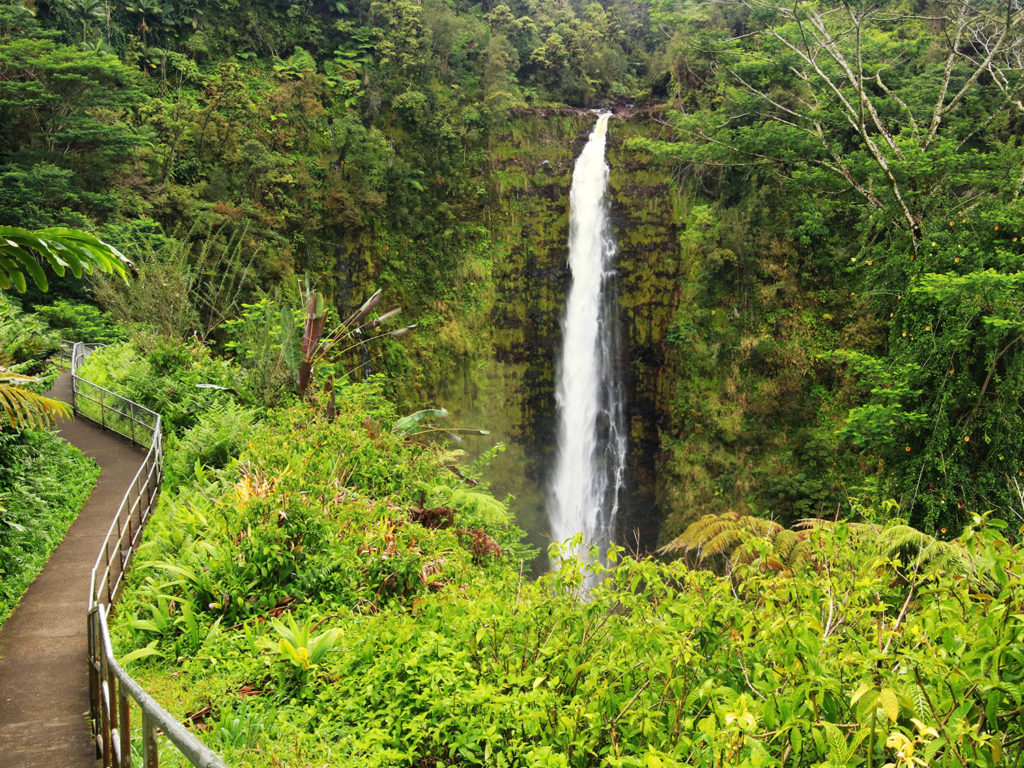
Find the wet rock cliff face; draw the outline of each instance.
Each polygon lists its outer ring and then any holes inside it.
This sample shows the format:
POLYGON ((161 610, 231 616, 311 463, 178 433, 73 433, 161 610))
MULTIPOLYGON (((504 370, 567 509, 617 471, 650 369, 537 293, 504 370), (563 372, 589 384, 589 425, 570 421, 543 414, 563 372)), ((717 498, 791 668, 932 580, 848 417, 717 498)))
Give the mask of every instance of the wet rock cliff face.
MULTIPOLYGON (((567 257, 569 192, 573 165, 594 123, 593 114, 553 112, 523 116, 510 122, 506 134, 492 143, 490 176, 497 205, 487 223, 492 239, 488 333, 477 356, 443 399, 457 423, 491 429, 491 442, 505 442, 506 452, 493 458, 485 476, 499 493, 514 494, 513 510, 535 545, 546 548, 545 492, 556 449, 555 372, 561 344, 561 319, 570 278, 567 257)), ((618 251, 619 295, 624 344, 622 366, 628 394, 630 428, 629 493, 619 518, 618 542, 641 551, 654 547, 661 518, 655 498, 660 426, 675 388, 663 375, 664 339, 679 299, 677 291, 680 266, 676 219, 679 204, 669 187, 670 170, 643 154, 625 148, 630 136, 657 134, 658 124, 647 118, 635 116, 614 118, 609 127, 607 159, 611 168, 612 220, 618 251)))

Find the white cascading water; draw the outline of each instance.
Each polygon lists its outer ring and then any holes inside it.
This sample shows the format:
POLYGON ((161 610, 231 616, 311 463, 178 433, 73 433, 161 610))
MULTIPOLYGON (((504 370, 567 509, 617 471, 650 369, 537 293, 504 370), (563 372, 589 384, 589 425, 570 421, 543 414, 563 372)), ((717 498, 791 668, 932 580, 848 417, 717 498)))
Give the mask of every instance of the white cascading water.
POLYGON ((548 512, 552 538, 560 543, 582 532, 584 547, 598 545, 602 558, 612 537, 624 483, 627 448, 623 388, 618 371, 619 340, 614 270, 615 244, 610 231, 606 199, 609 171, 604 155, 609 114, 601 114, 586 146, 575 163, 570 195, 569 265, 573 276, 563 320, 563 347, 556 392, 559 420, 557 462, 549 495, 548 512))

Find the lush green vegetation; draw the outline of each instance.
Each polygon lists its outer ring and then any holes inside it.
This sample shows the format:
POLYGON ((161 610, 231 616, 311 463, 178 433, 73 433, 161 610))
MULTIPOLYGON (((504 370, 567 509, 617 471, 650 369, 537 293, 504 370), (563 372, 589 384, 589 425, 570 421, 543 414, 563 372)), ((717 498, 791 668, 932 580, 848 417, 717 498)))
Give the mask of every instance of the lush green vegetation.
POLYGON ((51 553, 80 512, 99 474, 99 469, 92 460, 51 432, 43 430, 27 430, 19 433, 0 432, 0 623, 7 619, 25 590, 45 564, 51 553))
MULTIPOLYGON (((524 556, 504 505, 449 471, 450 451, 396 432, 397 415, 376 381, 338 387, 336 418, 306 404, 281 408, 242 431, 231 407, 212 411, 181 437, 167 461, 177 469, 146 535, 114 626, 116 640, 133 672, 234 764, 349 765, 873 765, 1013 765, 1023 745, 1019 714, 1023 694, 1022 553, 1001 535, 1002 523, 979 520, 954 542, 942 543, 901 525, 823 524, 810 532, 764 539, 756 526, 729 578, 675 564, 619 559, 600 586, 582 601, 580 565, 571 561, 536 582, 523 578, 524 556), (216 442, 224 448, 215 456, 203 453, 216 442)), ((690 542, 714 549, 717 530, 703 529, 690 542)), ((869 519, 892 510, 860 510, 869 519)))
MULTIPOLYGON (((41 429, 12 429, 6 408, 14 400, 3 396, 4 416, 0 424, 0 624, 5 620, 78 514, 89 495, 100 471, 95 463, 51 432, 41 429)), ((15 372, 29 378, 10 386, 36 396, 45 391, 55 378, 56 370, 46 364, 46 358, 58 349, 58 335, 37 316, 25 314, 16 302, 0 294, 0 372, 15 372)))
MULTIPOLYGON (((673 765, 1019 765, 1022 750, 1021 489, 1024 455, 1022 155, 1024 12, 1017 2, 642 2, 448 1, 71 3, 0 0, 0 206, 23 239, 51 226, 86 227, 133 259, 131 283, 100 275, 87 289, 120 327, 76 303, 38 309, 64 336, 121 341, 91 358, 87 376, 163 414, 168 434, 167 486, 114 628, 131 669, 238 765, 673 765), (531 582, 511 501, 489 495, 486 462, 542 485, 546 453, 524 459, 550 433, 552 365, 565 278, 566 190, 592 105, 620 107, 609 145, 623 312, 632 373, 631 477, 645 501, 634 510, 675 563, 622 558, 587 600, 580 600, 575 564, 531 582), (472 465, 428 434, 410 436, 399 417, 443 399, 457 400, 468 425, 500 431, 513 440, 472 465), (319 310, 320 294, 339 308, 359 306, 375 286, 400 305, 416 333, 366 344, 346 329, 331 356, 319 355, 309 330, 344 326, 345 313, 319 310)), ((56 266, 55 253, 14 239, 3 252, 5 284, 40 302, 31 247, 56 266)), ((22 346, 53 344, 48 334, 10 333, 4 320, 1 366, 22 346)), ((81 298, 81 288, 57 278, 51 291, 81 298)))
POLYGON ((658 7, 659 21, 672 30, 675 67, 669 117, 675 136, 637 139, 632 144, 677 165, 677 183, 694 198, 683 223, 682 248, 688 274, 675 322, 669 330, 670 363, 680 381, 664 443, 670 454, 663 476, 673 535, 697 512, 733 509, 792 520, 849 509, 844 499, 864 492, 897 498, 904 514, 922 529, 958 531, 974 511, 1007 511, 1021 464, 1018 290, 1022 252, 1020 122, 1020 10, 1009 3, 967 3, 954 13, 944 5, 739 2, 658 7))
MULTIPOLYGON (((300 305, 292 277, 302 273, 338 304, 354 305, 376 284, 407 309, 422 331, 409 347, 390 346, 374 364, 392 373, 396 396, 411 408, 452 392, 458 374, 474 394, 497 361, 519 354, 518 325, 550 336, 559 301, 556 248, 564 239, 564 215, 544 205, 560 198, 569 168, 541 162, 553 134, 571 143, 580 128, 557 105, 640 104, 646 109, 615 161, 619 207, 629 212, 623 239, 624 295, 642 419, 631 430, 645 449, 634 470, 667 518, 665 541, 702 512, 735 509, 792 520, 833 510, 861 491, 897 498, 915 526, 956 531, 975 512, 1006 508, 1020 461, 1016 307, 1020 173, 1020 9, 980 0, 955 13, 944 5, 807 3, 794 9, 778 2, 642 3, 619 0, 587 4, 438 2, 85 5, 7 1, 0 8, 0 132, 0 198, 12 222, 29 229, 57 224, 89 226, 133 256, 138 274, 130 290, 101 279, 94 294, 121 321, 143 321, 175 335, 196 335, 223 350, 231 321, 300 305), (651 196, 671 194, 671 210, 659 210, 651 196)), ((261 371, 279 386, 283 367, 268 362, 261 371)), ((550 368, 530 359, 527 376, 550 376, 550 368)))

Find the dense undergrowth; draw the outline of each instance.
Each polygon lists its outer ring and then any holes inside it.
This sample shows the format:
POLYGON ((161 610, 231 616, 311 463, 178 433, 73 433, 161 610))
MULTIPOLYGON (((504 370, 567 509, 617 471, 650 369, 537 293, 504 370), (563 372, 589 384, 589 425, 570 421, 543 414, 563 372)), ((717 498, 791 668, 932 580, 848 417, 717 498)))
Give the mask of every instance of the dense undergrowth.
MULTIPOLYGON (((77 516, 91 491, 100 471, 94 462, 50 431, 39 429, 16 429, 0 420, 0 624, 5 620, 77 516)), ((36 381, 27 385, 35 392, 43 392, 55 381, 57 370, 46 361, 59 347, 59 333, 49 326, 42 314, 25 314, 17 302, 0 293, 0 368, 35 377, 36 381)), ((64 313, 76 311, 67 305, 63 309, 64 313)))
POLYGON ((1023 554, 1001 535, 1002 523, 978 520, 936 558, 920 546, 899 551, 881 546, 897 529, 884 526, 825 526, 808 537, 802 555, 777 568, 770 546, 725 577, 676 563, 616 557, 599 586, 581 599, 582 569, 574 560, 534 582, 522 576, 528 557, 503 504, 450 470, 451 452, 392 430, 397 415, 376 381, 337 387, 337 417, 306 404, 272 410, 208 464, 199 453, 205 445, 183 432, 167 461, 179 467, 165 490, 113 621, 115 642, 134 675, 234 765, 768 766, 773 765, 1013 765, 1024 743, 1020 714, 1024 699, 1023 554))
POLYGON ((281 415, 229 469, 200 478, 163 501, 119 613, 116 633, 122 652, 147 647, 133 669, 235 765, 486 765, 878 765, 914 755, 932 765, 986 765, 1011 764, 1020 748, 1022 555, 989 527, 964 534, 965 572, 941 572, 881 556, 843 527, 817 534, 812 557, 783 573, 742 570, 732 580, 674 565, 624 559, 585 601, 574 562, 535 582, 523 581, 518 557, 480 546, 479 525, 508 546, 510 540, 459 502, 457 487, 430 490, 456 507, 451 522, 434 509, 427 515, 407 489, 438 481, 438 457, 360 422, 355 396, 350 419, 328 425, 300 411, 281 415), (296 454, 295 442, 316 450, 296 454))
POLYGON ((51 432, 43 430, 28 430, 18 433, 0 432, 0 623, 6 620, 25 590, 45 564, 88 498, 99 473, 99 469, 92 460, 51 432))

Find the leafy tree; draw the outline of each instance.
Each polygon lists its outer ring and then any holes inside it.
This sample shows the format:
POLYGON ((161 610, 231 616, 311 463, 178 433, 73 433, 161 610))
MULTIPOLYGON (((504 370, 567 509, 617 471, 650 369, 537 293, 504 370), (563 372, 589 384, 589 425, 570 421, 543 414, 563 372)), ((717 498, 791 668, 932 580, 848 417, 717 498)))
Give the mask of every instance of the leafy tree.
MULTIPOLYGON (((930 531, 959 530, 971 512, 1006 508, 1011 477, 1024 462, 1013 436, 1024 430, 1024 416, 1014 402, 1017 372, 1014 293, 1019 269, 1010 235, 1021 195, 1022 159, 1014 126, 1023 113, 1024 9, 1014 2, 972 2, 938 5, 819 2, 792 4, 764 0, 690 6, 663 16, 687 38, 713 50, 712 67, 700 72, 702 92, 672 117, 681 137, 676 142, 635 142, 715 180, 726 196, 719 208, 735 205, 739 187, 768 178, 782 192, 776 212, 780 237, 802 253, 802 265, 818 271, 818 289, 830 278, 850 301, 844 335, 831 344, 860 388, 828 399, 847 411, 834 453, 852 448, 862 453, 862 474, 874 478, 882 494, 896 498, 912 523, 930 531)), ((681 80, 695 73, 688 59, 672 69, 681 80)))
POLYGON ((971 510, 997 510, 1004 515, 1013 496, 1009 483, 1024 467, 1020 435, 1024 427, 1020 393, 1024 392, 1024 327, 1020 297, 1024 281, 1018 225, 1022 205, 986 205, 926 227, 924 244, 918 255, 895 253, 864 268, 880 273, 871 281, 878 287, 877 311, 890 317, 886 350, 875 354, 839 352, 866 391, 862 402, 851 409, 842 435, 885 462, 882 481, 914 523, 930 530, 959 530, 971 510))
MULTIPOLYGON (((744 0, 739 3, 711 3, 743 9, 742 34, 719 38, 716 58, 726 90, 715 115, 678 116, 679 128, 699 138, 695 144, 780 168, 815 190, 838 188, 854 194, 880 214, 876 226, 898 224, 918 246, 925 217, 946 205, 954 189, 963 197, 1001 185, 1006 161, 1020 165, 1016 156, 979 143, 979 130, 1003 114, 1024 112, 1021 52, 1024 48, 1024 9, 1014 2, 968 2, 932 7, 924 16, 906 4, 814 2, 794 5, 773 0, 744 0)), ((708 18, 701 14, 678 20, 692 28, 708 18)))
POLYGON ((39 191, 10 177, 54 167, 74 173, 62 183, 64 203, 83 211, 105 215, 117 207, 106 188, 112 173, 123 164, 136 139, 125 121, 126 111, 141 101, 137 74, 111 54, 61 45, 18 5, 4 5, 0 7, 0 186, 6 201, 14 210, 42 206, 45 200, 32 197, 39 191), (27 197, 18 199, 19 190, 27 197))

